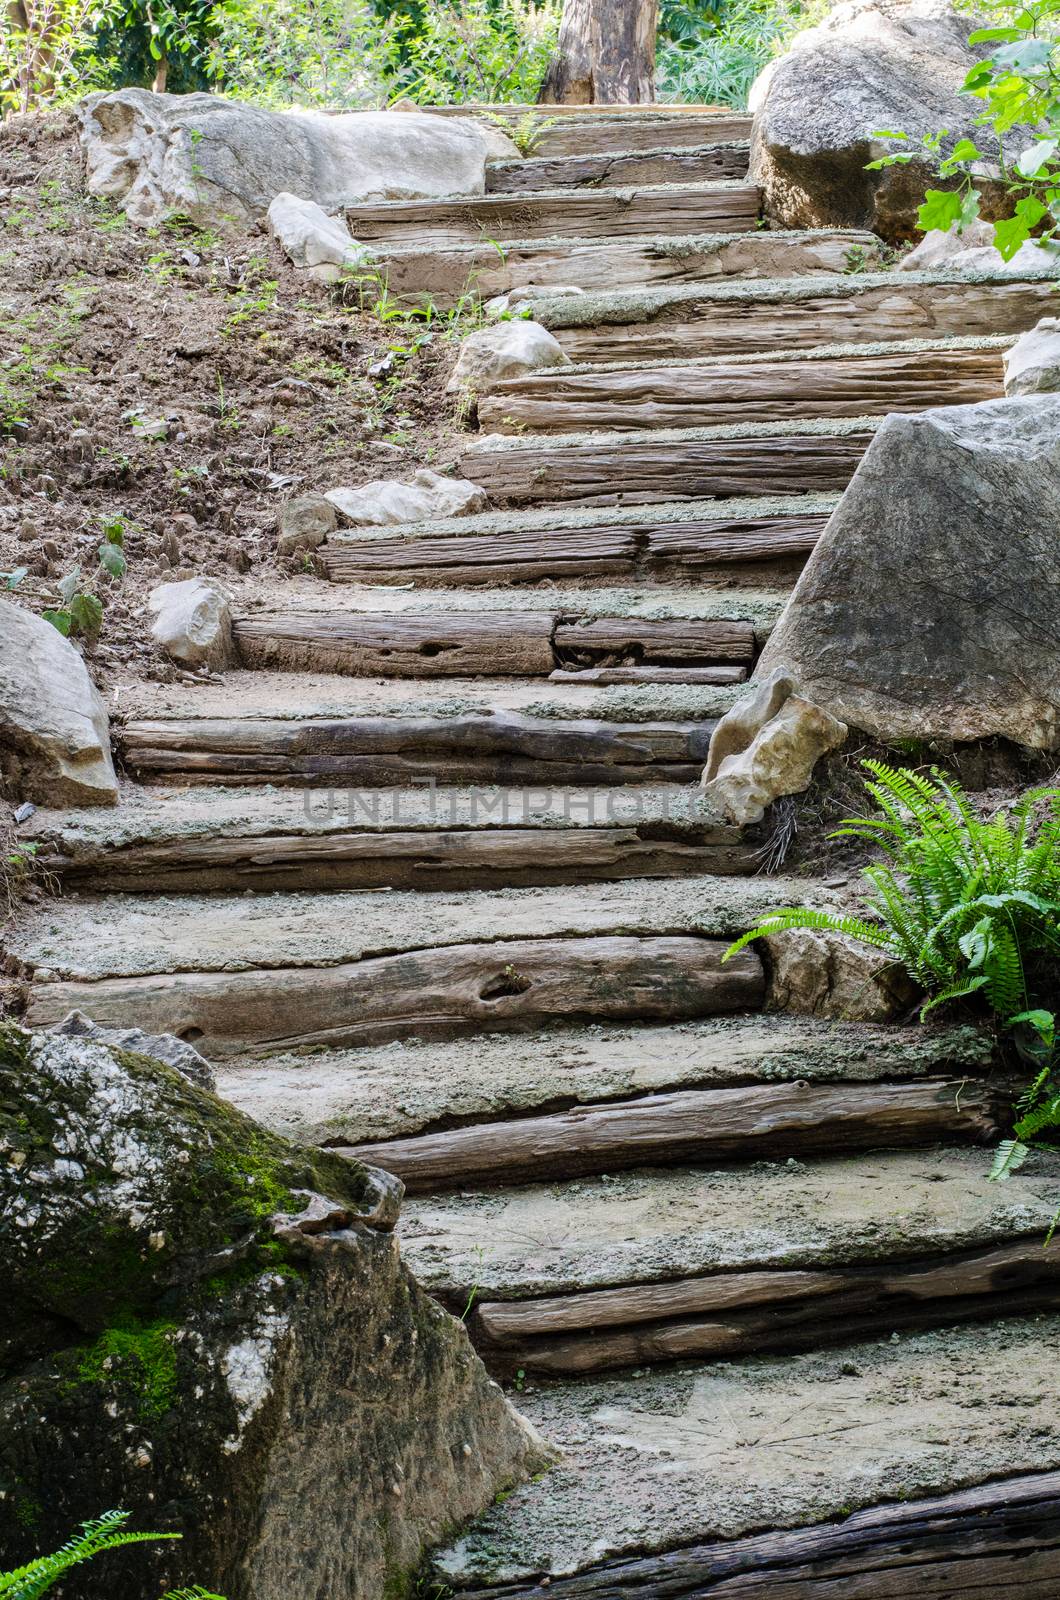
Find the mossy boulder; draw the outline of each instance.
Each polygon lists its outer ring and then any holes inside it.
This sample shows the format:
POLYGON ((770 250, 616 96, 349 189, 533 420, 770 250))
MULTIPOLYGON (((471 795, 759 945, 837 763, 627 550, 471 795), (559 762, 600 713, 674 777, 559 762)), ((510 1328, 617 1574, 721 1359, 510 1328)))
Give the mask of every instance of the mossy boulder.
POLYGON ((80 1520, 117 1506, 132 1511, 134 1526, 181 1532, 182 1540, 108 1555, 84 1570, 78 1592, 86 1599, 139 1600, 155 1586, 202 1582, 233 1600, 366 1600, 402 1590, 426 1550, 540 1462, 540 1446, 485 1373, 461 1326, 429 1299, 404 1269, 391 1231, 398 1197, 393 1180, 360 1165, 283 1141, 158 1061, 84 1038, 31 1033, 0 1026, 0 1254, 9 1308, 0 1342, 0 1549, 9 1564, 58 1544, 80 1520))

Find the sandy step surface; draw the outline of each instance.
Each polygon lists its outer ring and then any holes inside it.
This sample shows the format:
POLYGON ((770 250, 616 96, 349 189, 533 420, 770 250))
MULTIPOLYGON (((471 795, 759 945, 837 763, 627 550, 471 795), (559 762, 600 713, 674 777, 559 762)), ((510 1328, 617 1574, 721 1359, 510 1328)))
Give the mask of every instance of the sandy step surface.
MULTIPOLYGON (((521 1600, 538 1576, 553 1575, 559 1594, 593 1592, 561 1578, 619 1557, 642 1558, 711 1541, 740 1539, 763 1530, 803 1529, 788 1551, 792 1594, 808 1600, 843 1594, 945 1600, 967 1592, 968 1573, 986 1573, 985 1597, 1013 1584, 1021 1600, 1050 1600, 1060 1571, 1055 1500, 1060 1481, 1053 1475, 1043 1521, 1022 1534, 1005 1519, 1005 1503, 1021 1500, 1019 1481, 1008 1481, 993 1502, 993 1518, 974 1517, 935 1575, 931 1527, 892 1542, 888 1558, 859 1578, 855 1555, 865 1546, 851 1513, 886 1502, 905 1502, 1060 1468, 1060 1423, 1050 1385, 1060 1351, 1060 1316, 1045 1315, 976 1327, 869 1340, 823 1354, 750 1358, 720 1366, 697 1364, 557 1383, 526 1383, 518 1399, 522 1410, 565 1454, 546 1477, 507 1496, 436 1560, 437 1572, 455 1589, 506 1582, 521 1600), (836 1524, 831 1585, 813 1583, 814 1525, 836 1524)), ((600 1575, 601 1594, 754 1594, 756 1572, 770 1582, 768 1553, 776 1541, 759 1545, 742 1581, 737 1550, 728 1568, 719 1549, 684 1589, 660 1587, 661 1569, 648 1563, 600 1575)), ((912 1521, 916 1506, 894 1508, 912 1521)))

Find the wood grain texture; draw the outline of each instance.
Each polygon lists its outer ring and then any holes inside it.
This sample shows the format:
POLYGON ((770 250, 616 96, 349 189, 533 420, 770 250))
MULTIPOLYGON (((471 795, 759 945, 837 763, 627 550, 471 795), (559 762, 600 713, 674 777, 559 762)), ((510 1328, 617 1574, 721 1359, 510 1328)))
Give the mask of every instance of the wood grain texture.
MULTIPOLYGON (((1055 1600, 1060 1588, 1060 1471, 1020 1476, 934 1498, 872 1507, 838 1521, 690 1546, 651 1556, 611 1562, 567 1577, 552 1578, 547 1593, 551 1600, 784 1600, 1010 1600, 1055 1600)), ((516 1582, 457 1594, 458 1600, 542 1600, 538 1583, 516 1582)))
POLYGON ((722 236, 672 237, 668 239, 617 236, 586 240, 571 237, 512 242, 500 254, 493 245, 423 244, 394 246, 381 239, 377 246, 390 294, 403 299, 431 298, 440 307, 452 306, 463 294, 474 292, 485 298, 528 286, 566 285, 594 292, 733 277, 755 278, 842 271, 846 254, 854 243, 870 256, 879 244, 871 234, 837 231, 804 234, 753 232, 726 238, 722 236))
POLYGON ((332 785, 343 782, 354 785, 402 784, 433 775, 445 783, 604 783, 697 782, 715 722, 622 724, 598 721, 535 719, 515 713, 445 717, 378 716, 321 721, 221 720, 130 721, 116 735, 128 769, 142 780, 332 785))
POLYGON ((581 237, 609 237, 619 233, 630 235, 672 235, 739 232, 754 228, 759 214, 760 190, 752 184, 664 186, 608 190, 564 190, 514 197, 491 195, 455 200, 421 200, 346 207, 345 217, 353 237, 363 241, 421 241, 435 246, 446 243, 475 243, 482 239, 522 239, 567 235, 581 237))
POLYGON ((634 617, 603 617, 585 621, 558 621, 554 636, 557 657, 569 663, 590 663, 599 658, 661 665, 736 662, 747 665, 754 659, 756 631, 750 622, 691 619, 651 621, 634 617))
POLYGON ((658 0, 565 0, 558 37, 539 97, 542 101, 572 104, 652 104, 655 99, 655 64, 658 0))
POLYGON ((619 363, 629 360, 684 360, 691 356, 722 356, 811 347, 831 343, 888 342, 899 332, 904 339, 1015 334, 1029 330, 1055 303, 1055 286, 1049 282, 904 285, 896 278, 893 284, 841 295, 785 299, 776 297, 688 300, 646 313, 643 320, 601 321, 583 326, 558 327, 548 313, 541 316, 574 363, 619 363))
POLYGON ((624 826, 565 828, 482 827, 474 829, 338 830, 325 834, 275 834, 241 837, 225 832, 107 848, 70 857, 56 851, 41 853, 41 864, 71 887, 125 893, 316 890, 375 888, 464 889, 544 885, 703 873, 724 874, 753 872, 757 859, 754 847, 740 843, 739 830, 725 827, 693 829, 684 826, 675 837, 656 837, 662 830, 624 826))
MULTIPOLYGON (((609 116, 564 116, 561 108, 543 104, 539 109, 543 119, 556 118, 554 125, 543 129, 535 145, 536 155, 580 155, 609 152, 619 148, 626 151, 643 151, 686 148, 723 140, 749 140, 752 120, 747 114, 718 111, 698 115, 687 111, 680 115, 642 115, 633 107, 617 121, 609 116)), ((604 107, 586 108, 600 112, 604 107)))
POLYGON ((407 678, 471 677, 484 675, 547 676, 554 664, 551 638, 556 618, 547 612, 453 612, 441 610, 425 613, 390 613, 383 615, 332 612, 286 613, 236 619, 233 632, 243 666, 283 670, 300 669, 356 675, 407 678))
POLYGON ((749 160, 749 145, 743 142, 670 152, 610 153, 561 158, 545 156, 520 160, 488 162, 486 168, 486 193, 523 193, 569 187, 677 184, 746 179, 749 160))
POLYGON ((886 414, 891 410, 916 411, 938 405, 975 403, 1003 396, 1002 351, 952 350, 733 364, 724 363, 571 373, 555 371, 547 382, 541 373, 499 383, 477 401, 478 422, 485 432, 515 433, 525 430, 557 434, 601 429, 643 429, 886 414))
POLYGON ((821 1271, 768 1271, 737 1273, 522 1302, 479 1304, 472 1328, 494 1367, 571 1375, 669 1359, 724 1359, 767 1350, 813 1348, 879 1333, 1044 1309, 1060 1304, 1060 1257, 1050 1258, 1039 1234, 1017 1243, 930 1259, 837 1268, 821 1271))
POLYGON ((768 1159, 841 1147, 845 1150, 914 1145, 952 1138, 986 1140, 997 1132, 993 1095, 984 1086, 937 1080, 902 1084, 780 1084, 732 1090, 678 1092, 509 1122, 475 1126, 353 1149, 351 1153, 397 1174, 414 1193, 481 1184, 500 1185, 573 1177, 640 1166, 699 1161, 768 1159))
POLYGON ((715 665, 707 667, 625 666, 557 669, 550 674, 550 681, 588 683, 607 685, 657 683, 706 684, 732 684, 745 681, 749 675, 746 666, 715 665))
POLYGON ((470 448, 460 460, 460 474, 483 487, 495 504, 632 503, 648 500, 752 495, 765 493, 792 494, 844 489, 873 436, 870 431, 842 434, 797 434, 729 439, 690 439, 668 443, 664 450, 648 436, 606 436, 574 443, 528 440, 508 449, 470 448))
POLYGON ((378 1044, 405 1038, 452 1038, 468 1032, 531 1031, 559 1020, 582 1022, 647 1018, 677 1020, 758 1008, 765 992, 760 958, 748 951, 723 966, 726 941, 695 937, 613 937, 499 941, 430 948, 331 966, 207 973, 195 972, 45 984, 32 991, 26 1017, 31 1028, 59 1021, 72 1009, 81 1009, 101 1023, 136 1027, 189 1039, 209 1058, 247 1052, 261 1054, 301 1045, 378 1044))

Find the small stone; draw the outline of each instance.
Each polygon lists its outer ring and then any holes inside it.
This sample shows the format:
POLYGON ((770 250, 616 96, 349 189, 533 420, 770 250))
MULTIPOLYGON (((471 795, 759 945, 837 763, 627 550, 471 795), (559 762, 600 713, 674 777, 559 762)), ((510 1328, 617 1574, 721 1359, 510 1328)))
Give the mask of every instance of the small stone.
POLYGON ((480 392, 492 383, 543 368, 570 365, 570 359, 552 334, 540 324, 527 319, 518 319, 474 332, 463 340, 454 370, 446 387, 446 393, 480 392))
POLYGON ((369 267, 376 259, 373 251, 353 239, 341 218, 330 216, 320 205, 283 191, 273 199, 267 212, 267 227, 294 265, 321 282, 335 282, 348 270, 369 267))
POLYGON ((1060 318, 1041 318, 1034 328, 1022 335, 1004 355, 1005 391, 1007 396, 1053 393, 1060 390, 1060 318))
POLYGON ((823 754, 842 745, 847 735, 846 725, 798 694, 795 680, 782 670, 754 685, 751 692, 721 718, 712 737, 702 779, 703 794, 727 821, 742 826, 759 822, 772 802, 782 796, 801 793, 809 786, 816 763, 823 754))
POLYGON ((337 517, 335 508, 323 494, 311 492, 290 499, 281 506, 278 516, 277 554, 286 556, 318 548, 336 527, 337 517))
POLYGON ((433 518, 445 518, 472 514, 486 509, 487 499, 479 486, 467 480, 452 478, 424 469, 415 474, 410 483, 397 480, 377 480, 353 489, 339 488, 328 492, 326 498, 339 512, 344 522, 356 526, 368 526, 398 524, 433 518))
POLYGON ((155 617, 150 633, 170 659, 188 667, 205 666, 212 670, 224 669, 235 657, 228 597, 222 588, 212 580, 195 577, 182 582, 164 583, 155 587, 148 596, 148 607, 155 617))

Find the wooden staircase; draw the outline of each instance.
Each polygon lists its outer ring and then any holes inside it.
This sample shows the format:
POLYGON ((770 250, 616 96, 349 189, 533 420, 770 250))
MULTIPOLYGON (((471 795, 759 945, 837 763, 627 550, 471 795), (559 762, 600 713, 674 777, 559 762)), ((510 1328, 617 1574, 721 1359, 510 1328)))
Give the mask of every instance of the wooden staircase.
POLYGON ((839 231, 793 235, 760 230, 758 190, 746 178, 748 119, 718 110, 559 108, 530 158, 493 164, 485 198, 351 207, 351 232, 378 245, 393 294, 445 303, 537 285, 533 308, 577 364, 499 384, 477 398, 477 426, 454 465, 490 497, 491 512, 442 522, 338 531, 319 552, 318 577, 291 577, 289 602, 238 616, 239 669, 203 685, 144 686, 124 698, 118 746, 131 785, 116 813, 39 813, 27 828, 66 890, 13 939, 33 1025, 50 1026, 70 1011, 188 1038, 218 1064, 220 1092, 277 1130, 388 1167, 408 1185, 401 1235, 409 1265, 467 1326, 492 1369, 565 1456, 551 1475, 510 1495, 438 1558, 437 1576, 460 1595, 904 1600, 999 1593, 1054 1600, 1060 1582, 1060 1428, 1048 1397, 1060 1350, 1060 1255, 1042 1250, 1060 1163, 1042 1156, 1002 1189, 986 1186, 987 1146, 1005 1124, 1009 1086, 994 1078, 990 1042, 973 1029, 859 1023, 770 1013, 771 968, 753 949, 725 964, 726 943, 778 903, 840 904, 846 885, 761 875, 766 828, 740 831, 713 817, 694 789, 716 719, 733 703, 805 559, 885 411, 998 396, 1004 346, 1052 307, 1051 283, 887 274, 871 237, 839 231))

